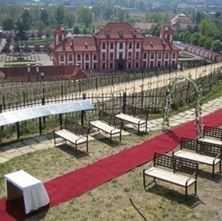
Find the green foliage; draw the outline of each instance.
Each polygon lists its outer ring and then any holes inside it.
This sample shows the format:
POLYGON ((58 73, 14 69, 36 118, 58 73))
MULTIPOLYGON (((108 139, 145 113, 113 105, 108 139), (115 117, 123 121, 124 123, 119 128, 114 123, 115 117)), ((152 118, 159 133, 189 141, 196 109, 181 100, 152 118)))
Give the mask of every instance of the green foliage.
POLYGON ((29 11, 30 10, 24 10, 24 11, 21 16, 21 21, 24 28, 24 30, 29 30, 32 24, 32 17, 29 11))
POLYGON ((83 24, 88 28, 92 23, 92 13, 90 9, 86 8, 85 8, 81 6, 81 7, 78 8, 78 14, 77 12, 78 21, 83 24))
POLYGON ((55 16, 57 26, 58 25, 60 25, 64 23, 64 8, 60 6, 59 5, 56 9, 55 16))
POLYGON ((49 12, 48 14, 47 10, 43 9, 41 11, 40 18, 42 22, 43 22, 45 26, 48 26, 49 24, 49 12))
POLYGON ((2 25, 3 30, 13 30, 14 26, 14 21, 10 18, 5 18, 4 20, 3 18, 2 25))

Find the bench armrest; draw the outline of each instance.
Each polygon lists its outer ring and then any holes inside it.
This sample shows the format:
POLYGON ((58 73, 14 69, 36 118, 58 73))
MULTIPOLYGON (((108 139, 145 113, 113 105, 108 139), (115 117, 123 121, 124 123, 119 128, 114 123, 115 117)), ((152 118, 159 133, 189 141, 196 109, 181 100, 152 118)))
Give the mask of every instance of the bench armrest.
POLYGON ((197 180, 197 172, 195 171, 189 178, 186 182, 185 185, 187 186, 189 181, 192 179, 193 179, 197 180))
MULTIPOLYGON (((75 144, 77 144, 78 140, 79 140, 85 137, 88 139, 89 138, 83 135, 81 136, 77 139, 76 138, 75 144)), ((87 143, 87 140, 86 141, 87 143)))
POLYGON ((215 165, 215 162, 218 158, 222 160, 221 157, 222 159, 222 153, 218 153, 215 157, 213 161, 213 165, 215 165))

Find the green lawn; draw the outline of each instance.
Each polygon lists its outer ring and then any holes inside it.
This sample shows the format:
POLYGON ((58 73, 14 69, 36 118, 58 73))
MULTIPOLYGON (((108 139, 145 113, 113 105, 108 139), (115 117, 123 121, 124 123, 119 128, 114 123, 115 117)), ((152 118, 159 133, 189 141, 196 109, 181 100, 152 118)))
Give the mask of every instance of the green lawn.
MULTIPOLYGON (((220 177, 218 174, 215 179, 211 179, 210 168, 204 167, 198 182, 198 197, 185 201, 183 195, 184 190, 173 185, 165 183, 159 182, 157 186, 153 186, 147 192, 143 190, 142 179, 142 169, 149 165, 144 165, 131 171, 120 177, 102 185, 95 189, 75 199, 70 200, 53 208, 48 211, 29 218, 26 220, 43 220, 47 221, 52 220, 60 220, 95 221, 99 220, 112 221, 131 221, 150 220, 155 221, 164 220, 177 221, 190 220, 199 221, 210 220, 221 220, 222 214, 220 205, 222 198, 220 177), (146 219, 142 218, 138 211, 143 215, 146 219), (132 205, 130 199, 131 199, 137 210, 132 205)), ((72 147, 65 145, 58 147, 27 154, 21 157, 18 157, 0 166, 0 195, 5 196, 5 187, 3 175, 16 170, 23 169, 42 180, 46 181, 65 173, 87 165, 97 160, 116 153, 137 143, 139 143, 158 134, 158 132, 147 135, 147 134, 139 136, 134 134, 123 137, 122 144, 114 143, 110 146, 108 139, 96 140, 89 143, 90 156, 83 154, 77 154, 72 147)))

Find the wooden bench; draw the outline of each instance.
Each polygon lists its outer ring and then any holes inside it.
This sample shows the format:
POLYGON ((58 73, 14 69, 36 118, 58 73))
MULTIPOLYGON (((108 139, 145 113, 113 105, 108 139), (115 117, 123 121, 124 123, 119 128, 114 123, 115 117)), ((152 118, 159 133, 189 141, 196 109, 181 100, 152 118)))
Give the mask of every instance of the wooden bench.
POLYGON ((148 111, 140 108, 135 107, 130 105, 125 105, 127 106, 123 107, 123 112, 119 113, 118 112, 115 116, 123 122, 129 123, 137 126, 138 134, 140 131, 141 126, 145 126, 145 132, 147 132, 148 115, 149 115, 148 111))
MULTIPOLYGON (((62 129, 56 130, 54 132, 54 145, 57 146, 55 145, 59 142, 56 142, 56 138, 58 137, 63 140, 62 141, 62 142, 66 142, 67 141, 73 144, 77 151, 77 149, 78 145, 86 143, 86 151, 88 154, 88 138, 89 130, 84 128, 79 124, 69 119, 65 119, 64 125, 62 129)), ((60 141, 59 143, 61 143, 60 141)))
POLYGON ((181 138, 180 150, 172 154, 174 155, 174 156, 194 161, 199 163, 208 165, 212 166, 212 175, 214 178, 215 174, 215 167, 218 163, 220 166, 220 173, 221 171, 221 157, 222 153, 220 145, 210 143, 198 140, 186 138, 181 138))
POLYGON ((192 161, 186 160, 179 158, 171 156, 155 153, 153 163, 153 167, 149 169, 144 169, 143 172, 143 184, 146 191, 147 186, 146 182, 146 177, 152 177, 154 182, 156 183, 156 179, 157 179, 171 183, 185 188, 185 196, 187 199, 188 193, 188 188, 192 185, 194 185, 195 196, 197 193, 197 180, 198 164, 192 161))
POLYGON ((121 121, 116 118, 115 117, 115 116, 110 114, 103 111, 100 111, 99 114, 99 119, 97 120, 90 121, 90 128, 95 128, 99 131, 101 131, 109 135, 110 142, 111 142, 114 135, 119 135, 119 140, 121 143, 122 131, 121 121))

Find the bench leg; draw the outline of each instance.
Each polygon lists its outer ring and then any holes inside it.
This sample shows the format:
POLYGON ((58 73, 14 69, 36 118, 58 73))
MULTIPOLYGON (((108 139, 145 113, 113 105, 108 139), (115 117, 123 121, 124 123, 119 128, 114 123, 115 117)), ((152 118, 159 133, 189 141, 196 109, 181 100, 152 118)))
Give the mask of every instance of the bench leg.
POLYGON ((112 141, 112 134, 110 134, 110 144, 112 141))
POLYGON ((146 180, 144 172, 143 174, 143 184, 145 191, 146 189, 146 180))
POLYGON ((215 165, 213 163, 212 168, 212 177, 215 177, 215 165))
POLYGON ((122 135, 122 131, 120 131, 119 141, 121 142, 122 135))
POLYGON ((188 191, 188 187, 186 185, 185 190, 185 198, 187 201, 188 191))
POLYGON ((138 123, 138 131, 137 131, 139 135, 140 131, 140 125, 138 123))
POLYGON ((86 145, 86 150, 88 154, 88 140, 87 138, 86 145))
POLYGON ((197 195, 197 180, 195 183, 195 187, 194 185, 195 189, 195 195, 197 195))
POLYGON ((220 159, 219 168, 221 174, 222 171, 222 161, 220 159))
POLYGON ((56 136, 54 132, 54 146, 56 146, 56 136))

